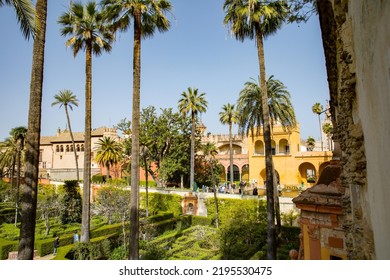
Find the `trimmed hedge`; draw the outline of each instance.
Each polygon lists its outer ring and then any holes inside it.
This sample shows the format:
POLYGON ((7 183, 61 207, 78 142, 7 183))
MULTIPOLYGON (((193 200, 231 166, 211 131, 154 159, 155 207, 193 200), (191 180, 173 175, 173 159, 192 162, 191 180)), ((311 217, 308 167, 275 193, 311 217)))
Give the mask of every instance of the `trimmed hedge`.
POLYGON ((18 249, 18 242, 16 241, 8 241, 0 238, 0 259, 3 260, 7 259, 8 257, 8 253, 12 251, 17 251, 18 249))

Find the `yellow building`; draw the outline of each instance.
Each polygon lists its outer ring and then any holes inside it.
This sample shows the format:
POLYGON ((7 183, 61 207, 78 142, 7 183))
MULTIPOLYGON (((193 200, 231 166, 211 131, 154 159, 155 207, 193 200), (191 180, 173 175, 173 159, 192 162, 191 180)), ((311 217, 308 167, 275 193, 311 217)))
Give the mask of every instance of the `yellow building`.
MULTIPOLYGON (((288 130, 284 129, 280 126, 274 126, 271 133, 273 160, 275 168, 281 187, 287 187, 294 186, 303 187, 313 186, 317 178, 318 178, 325 166, 327 166, 332 157, 332 151, 307 151, 305 146, 301 146, 300 129, 299 124, 297 127, 288 130)), ((259 136, 248 136, 248 143, 249 165, 249 177, 252 184, 262 187, 266 179, 265 162, 265 148, 262 130, 259 136)))

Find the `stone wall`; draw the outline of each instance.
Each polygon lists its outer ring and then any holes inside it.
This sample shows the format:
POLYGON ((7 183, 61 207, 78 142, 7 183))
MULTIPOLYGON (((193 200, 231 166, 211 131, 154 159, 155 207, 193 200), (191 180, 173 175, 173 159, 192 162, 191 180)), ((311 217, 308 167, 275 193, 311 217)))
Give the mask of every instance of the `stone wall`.
POLYGON ((329 84, 332 119, 335 129, 335 140, 339 142, 342 153, 341 158, 343 169, 341 178, 346 190, 344 200, 344 223, 343 227, 346 233, 346 244, 348 251, 348 259, 390 259, 390 243, 387 239, 390 233, 390 223, 388 218, 390 214, 390 206, 386 201, 390 196, 390 192, 387 185, 390 181, 390 174, 380 170, 386 170, 390 153, 387 142, 390 137, 390 101, 389 97, 390 87, 389 79, 390 49, 390 26, 389 22, 390 8, 390 1, 350 0, 318 0, 318 5, 329 84))

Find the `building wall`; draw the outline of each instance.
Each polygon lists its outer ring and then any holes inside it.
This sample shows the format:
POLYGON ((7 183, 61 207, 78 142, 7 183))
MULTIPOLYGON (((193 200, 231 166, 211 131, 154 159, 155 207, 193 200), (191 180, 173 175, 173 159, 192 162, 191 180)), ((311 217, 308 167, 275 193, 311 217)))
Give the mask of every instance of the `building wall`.
POLYGON ((376 259, 390 259, 390 223, 389 219, 390 211, 390 205, 387 200, 390 196, 390 174, 387 169, 390 152, 388 141, 390 137, 390 47, 390 1, 382 1, 354 0, 348 2, 348 8, 353 36, 353 43, 355 55, 353 59, 356 73, 356 97, 357 105, 352 113, 355 120, 361 124, 364 136, 364 148, 367 165, 367 185, 363 190, 364 200, 368 202, 364 206, 366 214, 370 217, 374 235, 376 259))
POLYGON ((390 232, 390 205, 386 201, 390 196, 390 190, 388 186, 390 175, 386 168, 390 152, 387 143, 390 136, 390 114, 388 109, 390 104, 389 94, 390 88, 390 22, 389 18, 390 10, 390 1, 355 0, 317 0, 327 68, 330 96, 332 119, 335 129, 335 140, 340 144, 341 152, 341 160, 343 169, 341 178, 346 190, 344 201, 344 228, 346 232, 346 243, 348 250, 348 259, 390 259, 390 244, 388 240, 390 232))
MULTIPOLYGON (((279 177, 279 183, 284 186, 289 185, 295 185, 308 187, 313 185, 314 181, 308 180, 307 173, 307 169, 314 170, 315 179, 319 177, 324 165, 328 163, 332 156, 331 151, 311 151, 313 152, 300 151, 300 145, 301 141, 300 136, 300 130, 299 125, 294 129, 288 132, 278 125, 273 128, 272 138, 275 151, 273 158, 275 169, 279 177), (286 143, 288 143, 289 148, 289 152, 286 152, 286 143)), ((250 182, 257 182, 258 186, 263 186, 266 178, 265 167, 264 141, 262 133, 258 136, 252 137, 248 136, 249 172, 250 182)))

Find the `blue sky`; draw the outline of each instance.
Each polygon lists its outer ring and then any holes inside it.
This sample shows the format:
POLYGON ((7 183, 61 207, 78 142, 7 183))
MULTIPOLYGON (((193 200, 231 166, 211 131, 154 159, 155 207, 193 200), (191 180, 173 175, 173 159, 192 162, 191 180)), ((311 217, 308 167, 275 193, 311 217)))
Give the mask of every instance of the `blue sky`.
MULTIPOLYGON (((223 25, 223 0, 172 0, 173 15, 169 15, 172 25, 170 31, 155 36, 142 42, 141 97, 141 107, 152 105, 158 108, 176 108, 181 93, 189 87, 197 88, 206 94, 208 109, 201 117, 209 133, 228 134, 228 126, 220 124, 218 114, 225 103, 235 103, 246 81, 258 77, 259 71, 256 46, 254 41, 240 42, 230 35, 227 27, 223 25)), ((312 113, 311 106, 318 101, 324 105, 329 98, 323 50, 317 16, 313 16, 307 23, 285 25, 279 32, 265 40, 266 76, 273 75, 285 84, 291 95, 297 118, 301 128, 301 138, 306 139, 309 135, 319 139, 318 117, 312 113)), ((79 105, 71 112, 72 130, 77 131, 84 131, 84 120, 85 54, 81 51, 75 59, 71 50, 65 46, 66 38, 60 36, 60 27, 57 23, 59 15, 68 9, 69 0, 57 0, 48 2, 48 13, 42 115, 42 135, 47 136, 54 135, 58 127, 65 129, 66 121, 64 110, 51 106, 55 94, 64 89, 72 90, 79 100, 79 105)), ((2 48, 0 54, 0 98, 1 102, 0 119, 0 142, 9 135, 10 130, 14 127, 27 124, 32 54, 32 40, 26 41, 21 34, 14 11, 8 7, 1 7, 0 12, 0 36, 2 40, 2 48)), ((123 117, 131 121, 132 85, 132 29, 126 33, 118 33, 111 53, 93 58, 93 109, 92 124, 93 128, 116 125, 123 117)))

